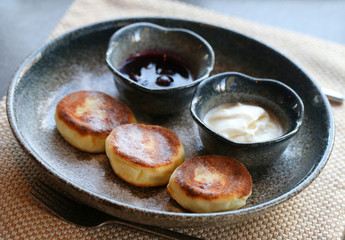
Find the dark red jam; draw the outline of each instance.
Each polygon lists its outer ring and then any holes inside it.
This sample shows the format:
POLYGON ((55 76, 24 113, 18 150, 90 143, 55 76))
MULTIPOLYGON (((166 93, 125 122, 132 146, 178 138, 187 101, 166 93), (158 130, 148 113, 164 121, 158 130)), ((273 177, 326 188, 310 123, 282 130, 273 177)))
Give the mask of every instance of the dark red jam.
POLYGON ((131 79, 148 88, 154 89, 161 88, 170 88, 185 85, 193 81, 194 79, 191 73, 187 67, 183 64, 177 58, 164 53, 152 52, 149 51, 137 54, 134 56, 127 59, 125 63, 120 67, 120 72, 125 75, 131 79))

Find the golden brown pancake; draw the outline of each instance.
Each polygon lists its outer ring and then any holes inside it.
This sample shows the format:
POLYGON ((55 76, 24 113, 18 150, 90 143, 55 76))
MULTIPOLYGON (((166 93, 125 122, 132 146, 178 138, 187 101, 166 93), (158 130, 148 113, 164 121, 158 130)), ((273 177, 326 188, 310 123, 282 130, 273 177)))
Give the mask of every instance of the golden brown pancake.
POLYGON ((129 123, 136 122, 136 120, 132 112, 125 104, 114 98, 104 93, 96 91, 78 91, 63 98, 56 106, 55 119, 57 128, 66 141, 80 150, 93 153, 105 152, 105 139, 116 126, 129 123))
POLYGON ((109 159, 114 172, 122 179, 136 186, 147 187, 157 186, 167 184, 172 173, 184 160, 184 149, 179 139, 173 132, 166 128, 160 126, 139 124, 134 123, 122 125, 115 128, 108 137, 106 141, 106 153, 109 159))
POLYGON ((250 174, 243 164, 232 158, 214 155, 203 156, 195 157, 183 163, 175 170, 170 179, 167 189, 170 194, 181 206, 190 211, 199 213, 225 211, 237 209, 245 205, 247 198, 251 195, 252 189, 252 179, 250 174))

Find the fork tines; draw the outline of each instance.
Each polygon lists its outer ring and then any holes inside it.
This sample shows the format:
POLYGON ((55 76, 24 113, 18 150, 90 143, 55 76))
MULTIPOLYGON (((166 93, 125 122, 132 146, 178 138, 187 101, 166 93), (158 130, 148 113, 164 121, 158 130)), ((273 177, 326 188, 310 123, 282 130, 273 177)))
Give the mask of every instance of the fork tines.
POLYGON ((56 215, 61 218, 65 220, 70 221, 70 218, 74 218, 74 215, 71 210, 77 210, 76 208, 80 208, 79 210, 83 210, 81 205, 77 204, 63 195, 56 191, 46 184, 40 180, 37 180, 32 186, 32 190, 34 190, 30 192, 31 195, 56 215))

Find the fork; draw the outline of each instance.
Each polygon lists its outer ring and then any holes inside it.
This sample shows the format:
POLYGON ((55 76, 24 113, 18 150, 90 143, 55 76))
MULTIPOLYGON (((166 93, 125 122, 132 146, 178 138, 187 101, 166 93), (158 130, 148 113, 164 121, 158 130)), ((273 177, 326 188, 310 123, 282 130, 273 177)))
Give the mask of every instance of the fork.
POLYGON ((113 224, 115 223, 135 228, 147 232, 169 239, 178 239, 185 240, 201 239, 196 237, 169 230, 164 228, 136 223, 109 215, 88 206, 80 204, 70 199, 52 188, 38 179, 33 185, 30 194, 37 200, 58 217, 71 223, 85 227, 98 227, 107 224, 113 224))

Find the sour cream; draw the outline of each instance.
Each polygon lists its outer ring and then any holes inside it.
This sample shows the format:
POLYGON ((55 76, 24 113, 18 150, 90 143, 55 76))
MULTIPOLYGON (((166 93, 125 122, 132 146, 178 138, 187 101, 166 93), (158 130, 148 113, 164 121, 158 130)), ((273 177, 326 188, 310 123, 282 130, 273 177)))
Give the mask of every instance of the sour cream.
POLYGON ((266 110, 259 106, 240 103, 232 103, 218 106, 210 110, 205 116, 204 121, 209 127, 226 138, 238 142, 260 142, 273 139, 283 135, 283 130, 281 124, 277 121, 275 117, 268 113, 266 110))

